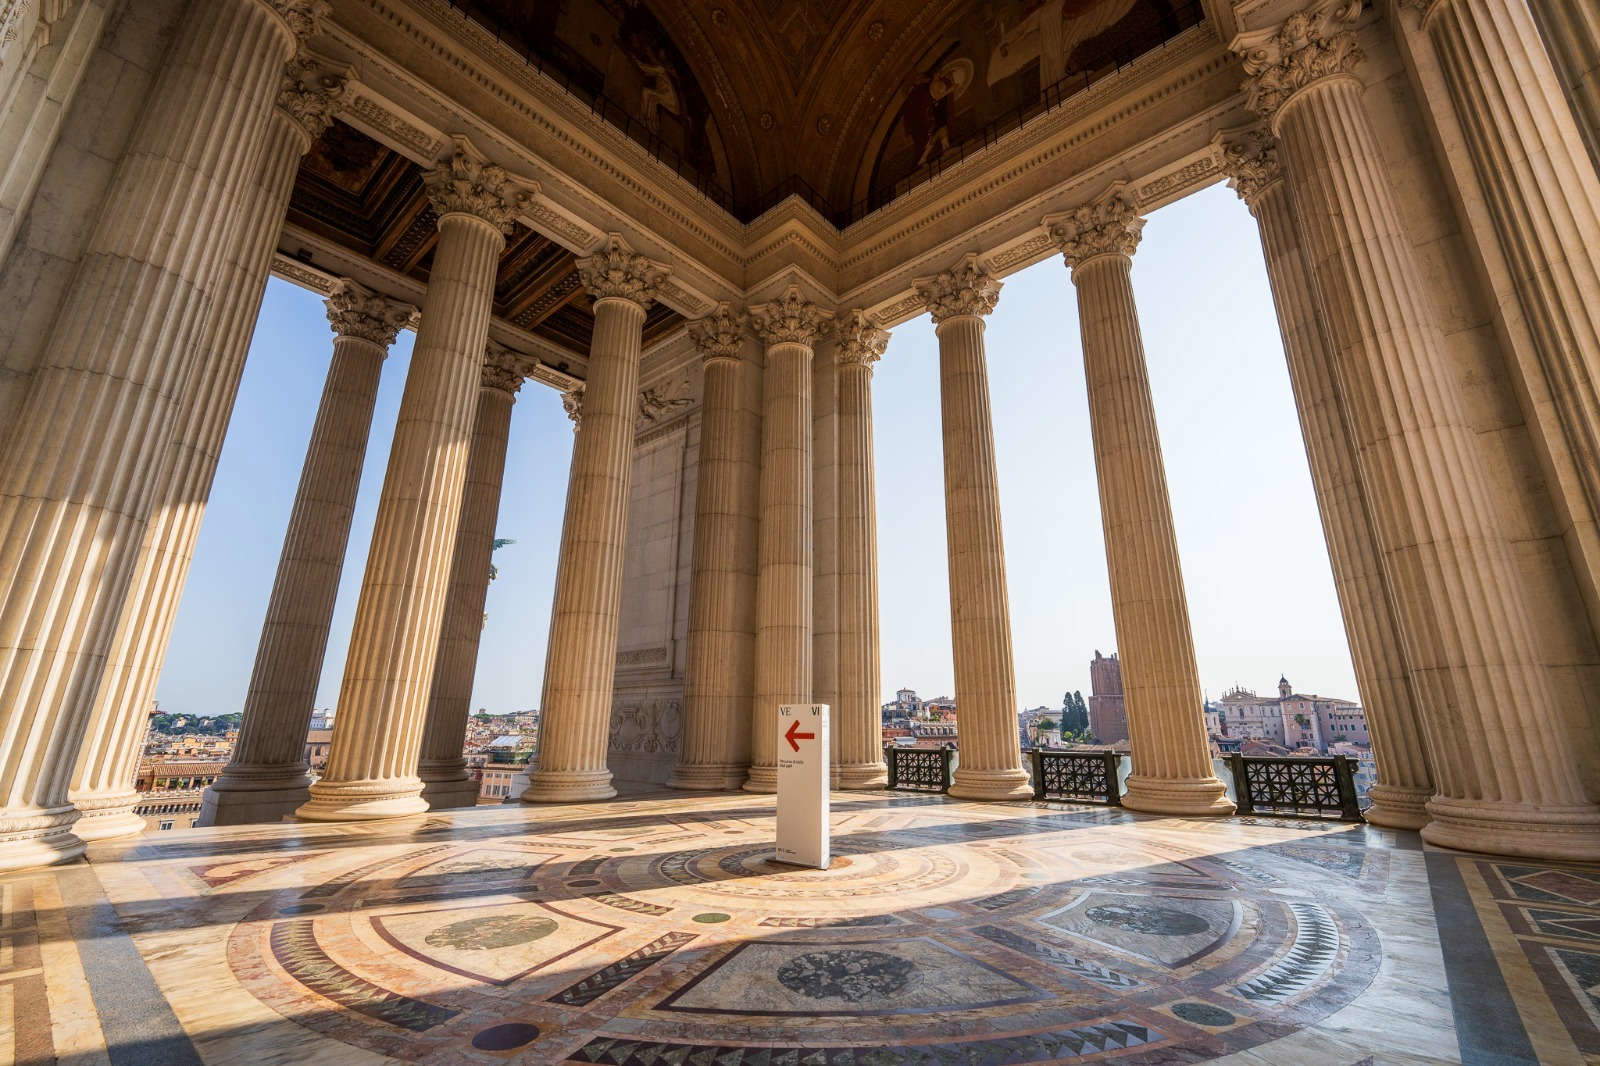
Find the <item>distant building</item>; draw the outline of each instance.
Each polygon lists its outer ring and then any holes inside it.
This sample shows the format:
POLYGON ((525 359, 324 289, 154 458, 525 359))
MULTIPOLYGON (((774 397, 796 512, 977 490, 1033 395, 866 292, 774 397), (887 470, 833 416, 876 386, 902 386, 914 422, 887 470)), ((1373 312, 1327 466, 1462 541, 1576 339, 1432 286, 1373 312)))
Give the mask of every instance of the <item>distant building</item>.
POLYGON ((133 812, 144 819, 147 830, 160 831, 192 827, 199 816, 203 791, 222 773, 227 761, 174 758, 147 757, 141 761, 134 786, 140 797, 133 812))
POLYGON ((328 758, 333 732, 331 725, 318 728, 314 725, 307 733, 305 749, 305 759, 312 773, 319 775, 325 766, 328 758))
POLYGON ((1091 695, 1087 699, 1089 714, 1089 730, 1099 743, 1108 745, 1129 740, 1121 668, 1116 652, 1105 658, 1097 648, 1090 666, 1091 695))
POLYGON ((534 755, 535 747, 531 735, 501 735, 484 747, 478 801, 479 805, 503 803, 519 798, 529 785, 528 766, 534 755))
POLYGON ((1307 750, 1328 754, 1333 745, 1344 744, 1359 748, 1370 748, 1370 737, 1363 708, 1352 700, 1295 692, 1286 677, 1280 677, 1277 697, 1260 696, 1242 687, 1235 687, 1214 704, 1216 718, 1214 732, 1218 736, 1261 741, 1290 751, 1307 750))

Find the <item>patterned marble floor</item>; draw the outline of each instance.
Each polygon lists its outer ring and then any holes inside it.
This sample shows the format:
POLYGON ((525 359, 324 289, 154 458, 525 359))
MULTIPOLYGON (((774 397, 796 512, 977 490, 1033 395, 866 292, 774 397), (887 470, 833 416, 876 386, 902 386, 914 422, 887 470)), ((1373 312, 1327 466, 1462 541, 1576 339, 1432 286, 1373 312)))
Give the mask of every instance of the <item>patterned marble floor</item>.
POLYGON ((1415 834, 1285 819, 1180 820, 1060 804, 975 805, 927 795, 837 793, 834 804, 835 865, 825 872, 773 864, 770 797, 645 795, 601 805, 447 812, 400 824, 179 831, 92 849, 89 863, 0 879, 0 1061, 31 1064, 602 1063, 618 1066, 991 1066, 1047 1062, 1317 1064, 1600 1062, 1600 870, 1494 860, 1423 848, 1415 834))

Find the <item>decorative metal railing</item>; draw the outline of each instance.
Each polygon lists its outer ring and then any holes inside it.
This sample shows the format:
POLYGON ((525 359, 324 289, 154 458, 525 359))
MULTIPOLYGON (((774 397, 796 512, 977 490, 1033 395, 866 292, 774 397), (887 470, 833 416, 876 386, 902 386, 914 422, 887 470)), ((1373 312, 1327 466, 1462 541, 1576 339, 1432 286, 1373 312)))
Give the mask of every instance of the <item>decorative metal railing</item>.
POLYGON ((1031 757, 1034 794, 1036 799, 1060 799, 1116 805, 1121 805, 1119 774, 1122 753, 1113 751, 1097 752, 1080 752, 1033 749, 1029 753, 1031 757))
POLYGON ((1363 821, 1354 780, 1354 762, 1348 756, 1316 757, 1266 757, 1229 754, 1227 758, 1234 782, 1238 814, 1264 813, 1331 818, 1348 821, 1363 821))
POLYGON ((903 748, 891 746, 885 748, 885 756, 888 769, 887 789, 947 793, 952 782, 953 752, 947 748, 903 748))

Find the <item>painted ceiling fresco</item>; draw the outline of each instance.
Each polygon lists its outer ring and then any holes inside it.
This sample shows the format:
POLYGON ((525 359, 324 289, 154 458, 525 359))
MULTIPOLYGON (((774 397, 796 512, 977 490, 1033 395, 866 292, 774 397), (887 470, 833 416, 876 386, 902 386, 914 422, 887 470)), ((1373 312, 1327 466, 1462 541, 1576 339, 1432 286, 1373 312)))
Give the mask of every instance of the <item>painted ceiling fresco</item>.
POLYGON ((991 130, 1052 104, 1170 39, 1202 18, 1198 0, 698 0, 457 0, 466 12, 590 101, 599 101, 605 115, 674 163, 681 163, 738 216, 750 218, 799 181, 836 222, 893 198, 991 130))

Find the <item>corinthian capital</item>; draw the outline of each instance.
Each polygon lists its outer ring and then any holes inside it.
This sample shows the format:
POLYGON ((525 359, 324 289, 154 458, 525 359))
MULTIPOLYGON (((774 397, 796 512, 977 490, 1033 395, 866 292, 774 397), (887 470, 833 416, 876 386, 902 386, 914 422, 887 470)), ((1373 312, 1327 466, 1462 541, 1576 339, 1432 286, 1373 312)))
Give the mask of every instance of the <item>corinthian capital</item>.
POLYGON ((481 387, 501 390, 515 397, 524 380, 526 357, 490 339, 486 346, 485 357, 481 375, 481 387))
POLYGON ((1114 192, 1094 203, 1080 207, 1064 215, 1046 220, 1051 238, 1055 241, 1068 266, 1075 270, 1096 256, 1115 254, 1131 257, 1139 243, 1144 222, 1131 202, 1121 192, 1114 192))
POLYGON ((748 324, 748 315, 727 302, 720 302, 711 313, 702 318, 689 323, 688 329, 691 339, 706 364, 721 360, 737 361, 748 324))
POLYGON ((1282 178, 1282 173, 1276 139, 1265 128, 1256 127, 1223 137, 1220 146, 1222 169, 1228 176, 1230 186, 1245 203, 1253 207, 1259 194, 1282 178))
POLYGON ((526 210, 538 188, 535 183, 513 176, 502 168, 483 159, 464 138, 457 138, 454 155, 423 174, 425 190, 434 208, 440 216, 456 213, 468 214, 491 223, 508 234, 516 217, 526 210))
POLYGON ((581 417, 585 388, 585 383, 579 382, 561 394, 561 400, 564 411, 572 423, 575 433, 581 424, 581 417))
POLYGON ((821 328, 833 317, 832 313, 807 300, 796 286, 791 285, 777 301, 749 308, 753 329, 765 344, 787 343, 812 344, 821 328))
POLYGON ((889 337, 888 331, 879 328, 869 315, 860 310, 851 310, 840 317, 835 324, 835 333, 837 341, 836 360, 840 366, 861 366, 869 368, 883 356, 889 337))
POLYGON ((400 329, 410 325, 417 312, 413 306, 388 299, 349 279, 341 279, 325 302, 330 327, 337 337, 353 337, 369 341, 385 348, 393 344, 400 329))
POLYGON ((916 282, 916 288, 927 304, 936 326, 954 317, 987 315, 993 311, 997 303, 1002 283, 977 264, 976 257, 969 255, 960 265, 928 279, 916 282))
POLYGON ((658 287, 669 271, 665 266, 633 252, 618 234, 611 234, 600 248, 591 254, 576 261, 581 281, 592 296, 597 299, 610 297, 628 299, 647 309, 657 297, 658 287))
POLYGON ((1290 16, 1276 28, 1238 36, 1233 43, 1233 50, 1241 56, 1247 76, 1244 86, 1252 109, 1271 119, 1298 91, 1322 80, 1350 73, 1365 58, 1351 31, 1345 27, 1361 14, 1362 0, 1318 0, 1310 8, 1290 16))
POLYGON ((335 113, 343 104, 348 94, 348 79, 342 74, 326 72, 306 56, 300 55, 286 64, 277 105, 304 130, 310 140, 315 141, 329 126, 335 113))
POLYGON ((267 0, 268 5, 286 21, 297 38, 303 42, 318 32, 321 22, 331 14, 331 7, 327 0, 267 0))

